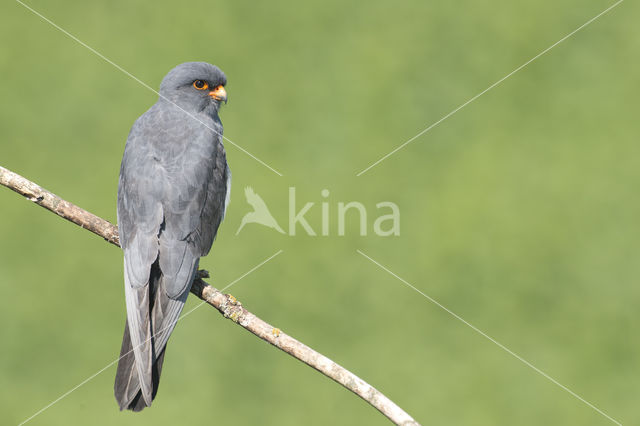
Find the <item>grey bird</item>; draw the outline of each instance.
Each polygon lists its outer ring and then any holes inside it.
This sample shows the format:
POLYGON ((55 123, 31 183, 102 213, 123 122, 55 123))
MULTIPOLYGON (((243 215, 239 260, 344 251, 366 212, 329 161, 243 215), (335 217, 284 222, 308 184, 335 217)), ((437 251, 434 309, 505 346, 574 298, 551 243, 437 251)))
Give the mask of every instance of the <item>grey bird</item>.
POLYGON ((167 343, 185 303, 197 271, 200 257, 208 254, 225 213, 229 198, 231 176, 222 140, 223 128, 218 114, 222 101, 226 102, 226 76, 217 66, 202 62, 190 62, 176 66, 162 79, 159 100, 134 123, 127 139, 120 171, 117 212, 120 241, 124 254, 124 280, 127 317, 114 386, 114 394, 121 410, 140 411, 151 404, 156 395, 167 343))

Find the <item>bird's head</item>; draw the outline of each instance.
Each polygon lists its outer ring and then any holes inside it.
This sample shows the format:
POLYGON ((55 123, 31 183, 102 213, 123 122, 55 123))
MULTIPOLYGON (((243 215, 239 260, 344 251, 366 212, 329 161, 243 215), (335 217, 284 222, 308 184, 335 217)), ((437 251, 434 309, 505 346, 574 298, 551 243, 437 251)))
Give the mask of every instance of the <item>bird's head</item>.
POLYGON ((213 116, 217 115, 221 102, 227 102, 227 95, 224 87, 227 81, 224 73, 216 66, 203 62, 188 62, 179 65, 172 69, 163 79, 160 88, 161 97, 170 101, 190 112, 204 112, 213 116))

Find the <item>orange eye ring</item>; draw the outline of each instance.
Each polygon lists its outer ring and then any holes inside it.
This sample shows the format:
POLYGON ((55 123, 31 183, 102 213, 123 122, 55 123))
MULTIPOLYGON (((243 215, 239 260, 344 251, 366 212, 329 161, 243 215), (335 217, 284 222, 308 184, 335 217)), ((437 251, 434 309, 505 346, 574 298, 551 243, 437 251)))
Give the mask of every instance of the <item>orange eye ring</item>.
POLYGON ((193 87, 197 89, 198 90, 204 90, 208 89, 209 86, 207 82, 202 80, 195 80, 193 83, 193 87))

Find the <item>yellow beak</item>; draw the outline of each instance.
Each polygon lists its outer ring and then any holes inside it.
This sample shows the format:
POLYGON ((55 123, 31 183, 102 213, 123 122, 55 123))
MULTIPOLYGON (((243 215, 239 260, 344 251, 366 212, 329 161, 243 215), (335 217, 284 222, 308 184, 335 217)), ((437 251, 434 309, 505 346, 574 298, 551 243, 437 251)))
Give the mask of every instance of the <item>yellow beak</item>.
POLYGON ((216 100, 221 101, 227 102, 227 95, 226 91, 222 85, 219 85, 209 92, 209 96, 216 100))

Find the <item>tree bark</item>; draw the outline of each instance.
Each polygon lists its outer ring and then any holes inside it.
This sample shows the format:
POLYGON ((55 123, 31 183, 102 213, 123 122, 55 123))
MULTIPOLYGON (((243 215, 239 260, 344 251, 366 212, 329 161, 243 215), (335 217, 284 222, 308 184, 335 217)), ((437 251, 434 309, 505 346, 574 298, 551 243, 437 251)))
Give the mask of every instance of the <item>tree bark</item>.
MULTIPOLYGON (((191 288, 192 293, 216 309, 226 318, 231 320, 258 337, 320 372, 359 396, 397 425, 409 426, 419 425, 414 419, 386 396, 363 380, 333 361, 259 318, 247 310, 231 294, 224 294, 206 283, 203 279, 208 276, 207 271, 200 271, 191 288)), ((0 166, 0 184, 9 188, 31 201, 84 228, 103 238, 108 242, 119 247, 118 229, 115 225, 63 199, 21 176, 5 168, 0 166)))

